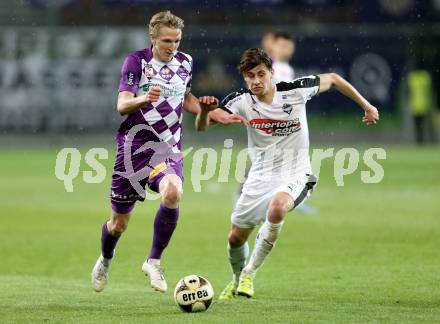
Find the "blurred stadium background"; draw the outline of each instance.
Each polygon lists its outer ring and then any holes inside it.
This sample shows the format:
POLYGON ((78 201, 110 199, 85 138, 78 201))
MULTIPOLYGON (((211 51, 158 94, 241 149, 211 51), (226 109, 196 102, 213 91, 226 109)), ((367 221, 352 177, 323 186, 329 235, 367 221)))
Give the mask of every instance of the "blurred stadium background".
MULTIPOLYGON (((408 97, 407 75, 414 69, 423 68, 429 72, 432 80, 430 104, 426 129, 426 141, 436 141, 440 121, 436 91, 439 87, 440 55, 438 49, 440 34, 438 22, 440 15, 440 1, 390 0, 354 1, 309 0, 295 1, 272 0, 268 1, 212 1, 181 0, 161 1, 137 0, 130 1, 104 0, 99 1, 85 0, 0 1, 0 71, 0 126, 6 143, 13 144, 6 135, 47 134, 53 139, 66 132, 84 134, 114 132, 121 119, 114 111, 120 66, 127 52, 148 46, 147 21, 152 14, 165 8, 170 8, 184 19, 186 23, 181 49, 190 52, 195 57, 195 76, 192 91, 197 95, 213 94, 220 97, 243 84, 235 68, 243 49, 260 45, 261 36, 268 30, 285 30, 297 40, 297 50, 292 62, 297 76, 330 71, 338 72, 350 81, 381 110, 382 120, 378 131, 368 135, 374 140, 413 142, 414 132, 408 97)), ((311 133, 318 139, 335 139, 341 134, 343 140, 357 134, 359 110, 344 97, 327 95, 324 100, 311 101, 308 108, 310 121, 324 127, 311 133), (338 127, 347 119, 346 127, 338 127)), ((190 137, 193 127, 186 127, 186 135, 190 137)))
MULTIPOLYGON (((247 1, 145 0, 0 0, 0 205, 2 212, 0 219, 0 322, 115 322, 206 322, 210 323, 315 322, 440 322, 439 232, 440 152, 438 147, 440 116, 438 100, 440 57, 440 0, 392 0, 251 0, 247 1), (147 289, 139 269, 145 255, 157 202, 140 205, 119 247, 108 291, 99 295, 90 293, 89 275, 98 253, 100 225, 109 213, 108 194, 113 160, 114 136, 121 119, 115 108, 120 67, 127 53, 149 45, 147 23, 153 13, 167 9, 186 20, 181 49, 193 55, 195 63, 193 90, 194 95, 214 94, 220 97, 243 84, 235 68, 242 50, 259 45, 262 34, 270 30, 286 30, 296 39, 297 50, 291 63, 297 76, 334 71, 349 79, 381 112, 381 121, 375 128, 361 125, 360 109, 341 95, 325 94, 309 103, 308 110, 312 148, 343 147, 384 147, 388 159, 380 162, 386 171, 382 183, 368 185, 361 183, 359 169, 346 180, 346 187, 335 187, 331 160, 323 162, 318 190, 309 202, 320 210, 315 217, 298 217, 286 223, 278 247, 257 278, 257 299, 229 305, 216 304, 202 317, 181 314, 173 304, 171 293, 158 296, 147 289), (104 147, 110 150, 109 159, 103 161, 108 172, 105 181, 99 184, 85 184, 79 176, 74 182, 74 193, 67 193, 54 173, 56 155, 63 147, 78 147, 84 156, 89 147, 104 147), (414 114, 423 118, 424 146, 415 145, 414 114), (419 111, 410 106, 412 86, 423 94, 419 111), (410 73, 421 69, 426 72, 421 84, 408 84, 410 73)), ((184 274, 197 273, 208 276, 218 293, 230 277, 225 250, 229 218, 237 182, 219 183, 215 179, 202 185, 202 193, 195 193, 186 180, 181 222, 166 255, 165 268, 170 287, 184 274)), ((225 138, 234 138, 241 149, 246 142, 244 129, 238 127, 222 128, 218 126, 208 133, 195 133, 192 116, 186 115, 184 123, 184 146, 212 146, 220 151, 225 138)), ((90 169, 82 160, 81 171, 90 169)), ((189 180, 189 164, 185 174, 189 180)))

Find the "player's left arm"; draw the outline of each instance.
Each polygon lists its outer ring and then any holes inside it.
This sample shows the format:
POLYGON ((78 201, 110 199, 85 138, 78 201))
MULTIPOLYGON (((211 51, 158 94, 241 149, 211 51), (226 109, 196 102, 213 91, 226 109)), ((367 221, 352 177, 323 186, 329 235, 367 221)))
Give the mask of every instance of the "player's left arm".
POLYGON ((365 124, 370 125, 375 124, 379 119, 379 114, 377 108, 372 105, 346 80, 336 73, 326 73, 318 75, 320 79, 320 83, 319 92, 320 93, 330 90, 331 88, 335 88, 358 104, 364 111, 364 116, 362 120, 365 124))
POLYGON ((185 94, 183 105, 184 110, 187 112, 189 112, 196 115, 200 113, 201 109, 198 99, 190 92, 186 93, 188 94, 185 94))
POLYGON ((202 102, 191 93, 188 93, 185 97, 183 106, 185 111, 192 113, 196 115, 195 123, 195 127, 197 131, 205 131, 210 125, 210 119, 208 115, 209 112, 217 107, 218 103, 218 99, 214 97, 210 96, 204 97, 209 102, 202 102))
POLYGON ((196 115, 195 126, 196 130, 201 130, 203 122, 201 114, 202 110, 198 99, 190 92, 189 92, 185 95, 183 105, 184 110, 191 113, 196 115))

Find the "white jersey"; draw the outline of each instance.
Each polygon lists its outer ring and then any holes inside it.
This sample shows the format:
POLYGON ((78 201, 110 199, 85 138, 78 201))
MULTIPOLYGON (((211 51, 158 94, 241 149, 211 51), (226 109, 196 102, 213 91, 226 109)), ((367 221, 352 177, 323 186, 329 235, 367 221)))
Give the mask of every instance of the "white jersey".
POLYGON ((276 84, 276 89, 272 105, 262 102, 248 90, 241 90, 230 94, 221 102, 221 107, 231 113, 237 114, 249 121, 250 125, 247 129, 248 139, 248 153, 252 163, 243 191, 252 192, 260 190, 262 181, 275 183, 279 180, 312 173, 309 155, 309 135, 305 105, 307 101, 319 92, 320 79, 316 75, 299 78, 290 82, 283 82, 276 84))
POLYGON ((284 82, 290 82, 295 79, 295 75, 294 70, 292 66, 287 63, 289 62, 274 61, 273 64, 274 74, 273 78, 274 78, 275 83, 284 82))

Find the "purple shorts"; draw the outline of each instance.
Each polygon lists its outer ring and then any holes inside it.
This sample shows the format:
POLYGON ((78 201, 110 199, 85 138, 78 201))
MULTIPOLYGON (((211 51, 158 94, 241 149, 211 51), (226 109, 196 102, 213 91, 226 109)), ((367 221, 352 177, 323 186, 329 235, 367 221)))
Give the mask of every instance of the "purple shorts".
POLYGON ((159 192, 159 185, 164 176, 170 174, 175 174, 183 181, 183 159, 171 154, 154 154, 153 150, 148 149, 140 153, 134 154, 135 150, 141 146, 136 143, 134 143, 129 157, 124 157, 124 137, 118 134, 117 139, 117 146, 118 148, 112 178, 111 192, 110 196, 112 209, 118 213, 128 213, 134 208, 136 201, 145 201, 145 187, 148 186, 153 192, 159 192), (137 174, 130 182, 130 178, 133 173, 137 174), (126 171, 129 167, 131 172, 126 171), (134 188, 132 182, 136 183, 134 188))

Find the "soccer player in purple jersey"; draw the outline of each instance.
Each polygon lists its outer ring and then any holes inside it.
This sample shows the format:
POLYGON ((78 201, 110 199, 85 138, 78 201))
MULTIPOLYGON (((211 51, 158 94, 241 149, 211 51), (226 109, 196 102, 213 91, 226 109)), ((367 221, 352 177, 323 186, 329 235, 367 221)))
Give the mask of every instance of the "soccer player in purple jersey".
POLYGON ((196 128, 206 124, 207 112, 201 110, 199 102, 190 92, 193 62, 191 56, 177 50, 182 36, 183 20, 167 11, 154 14, 149 24, 149 31, 152 47, 130 53, 125 60, 122 67, 117 106, 118 113, 127 117, 121 124, 116 137, 117 147, 117 154, 115 162, 110 195, 112 211, 111 218, 102 225, 101 253, 92 271, 92 285, 95 291, 99 292, 103 290, 108 280, 108 274, 118 240, 126 229, 136 201, 145 199, 145 186, 160 194, 161 202, 154 221, 153 240, 149 255, 142 266, 142 271, 149 277, 151 285, 155 290, 164 292, 168 289, 160 263, 162 253, 167 246, 176 227, 179 214, 179 202, 182 192, 182 158, 181 149, 182 109, 197 115, 196 120, 196 128))

